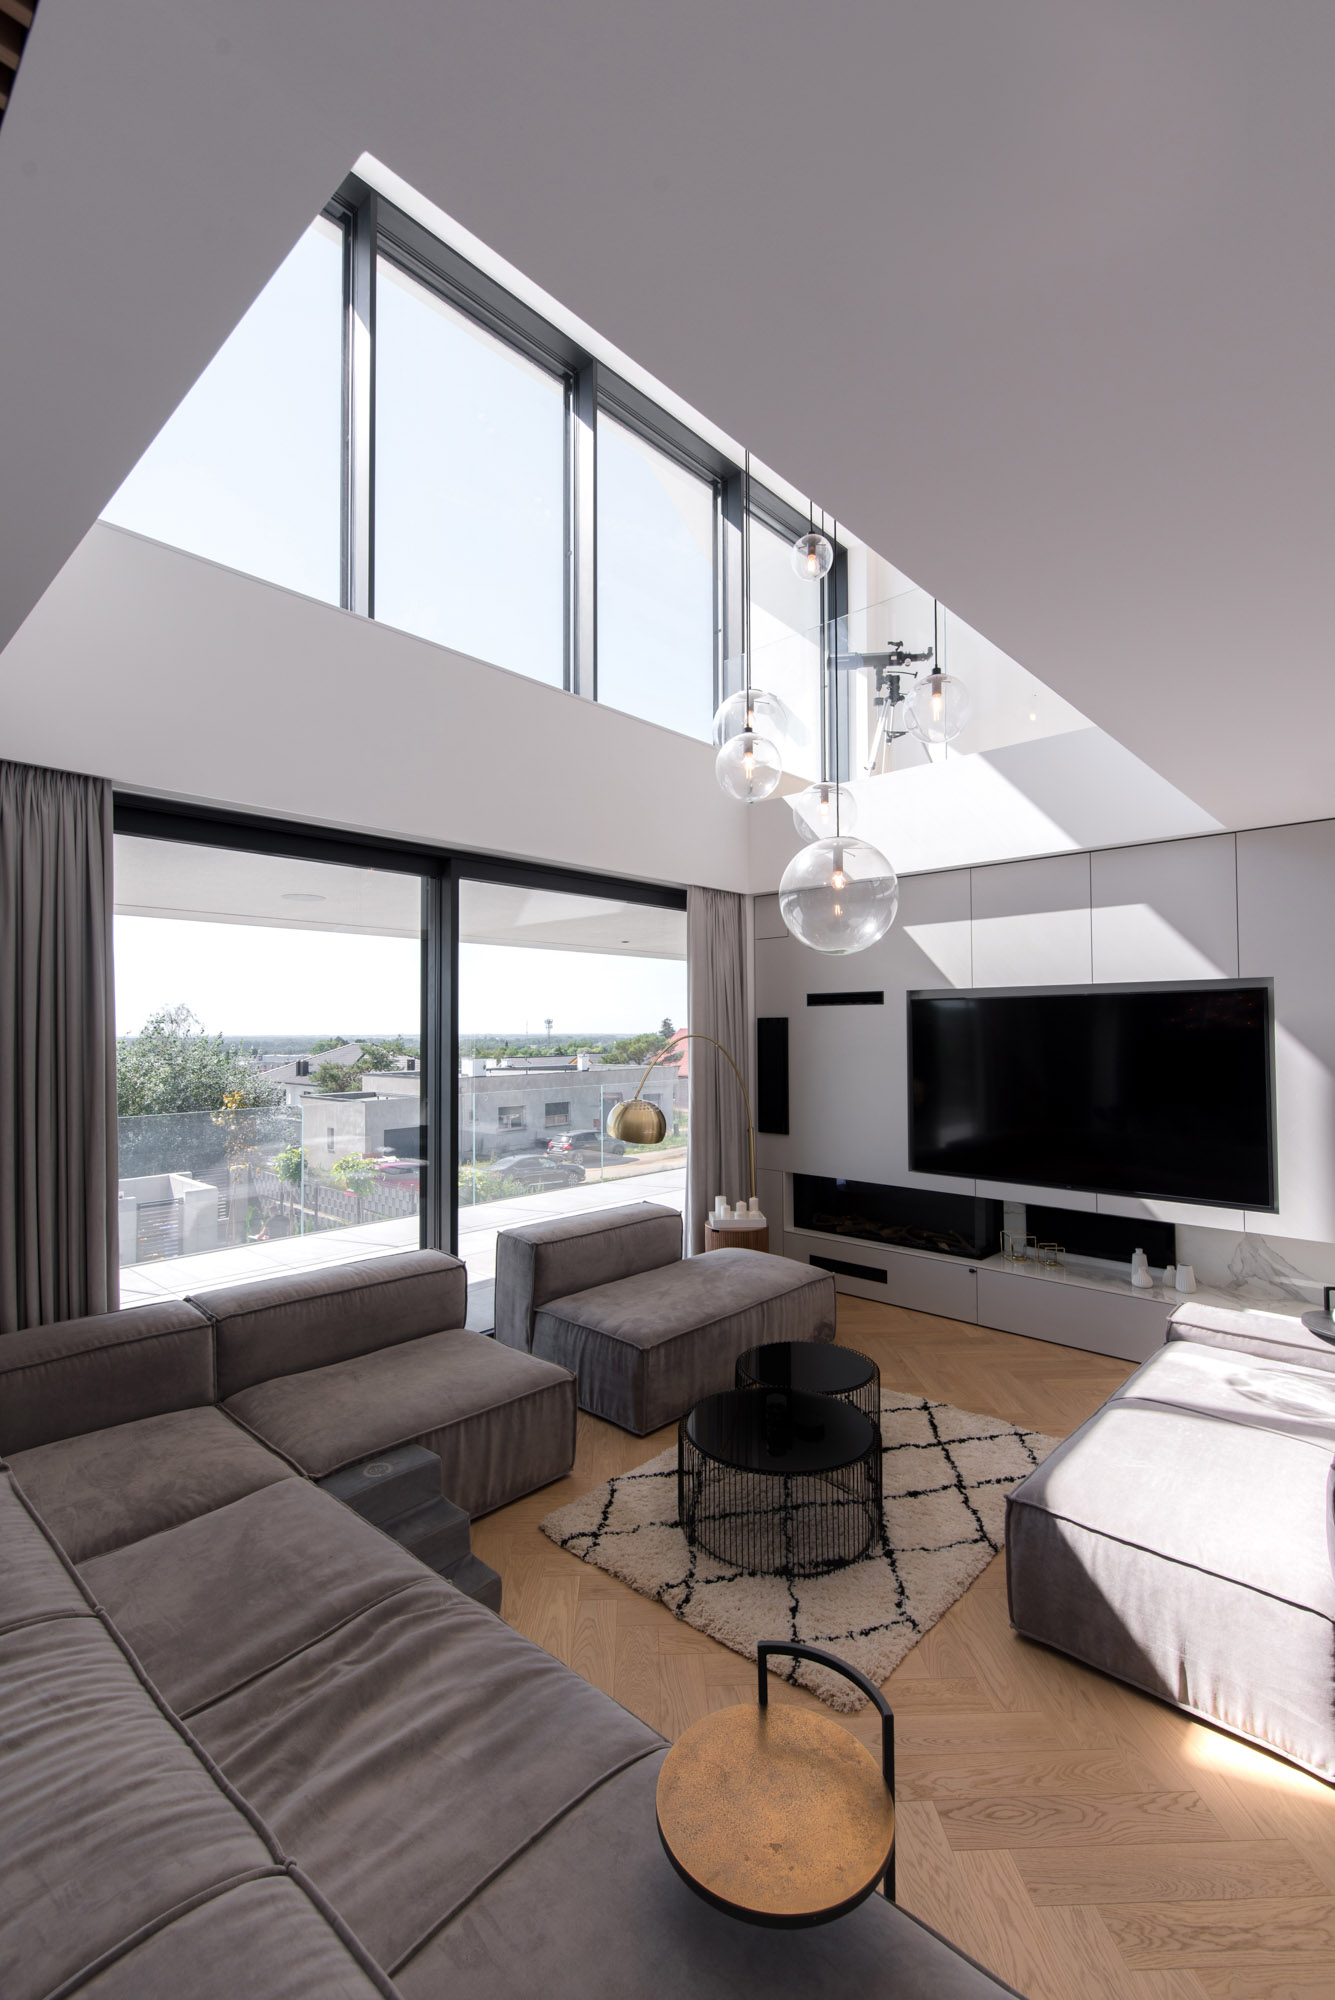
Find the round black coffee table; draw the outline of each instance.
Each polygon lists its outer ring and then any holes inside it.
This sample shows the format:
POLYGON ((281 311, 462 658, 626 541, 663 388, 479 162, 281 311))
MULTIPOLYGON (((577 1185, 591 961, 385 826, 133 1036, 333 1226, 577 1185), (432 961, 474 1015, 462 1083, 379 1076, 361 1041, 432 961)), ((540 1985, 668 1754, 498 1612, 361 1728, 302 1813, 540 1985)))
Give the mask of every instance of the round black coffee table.
POLYGON ((880 1379, 878 1366, 867 1356, 828 1342, 795 1341, 773 1343, 746 1351, 736 1362, 735 1386, 739 1389, 756 1386, 778 1389, 790 1389, 833 1396, 849 1402, 880 1428, 880 1379))
POLYGON ((801 1577, 820 1575, 858 1560, 877 1543, 881 1530, 881 1440, 879 1430, 859 1409, 833 1396, 780 1388, 753 1387, 720 1392, 705 1399, 680 1420, 678 1440, 678 1520, 689 1542, 742 1571, 801 1577))

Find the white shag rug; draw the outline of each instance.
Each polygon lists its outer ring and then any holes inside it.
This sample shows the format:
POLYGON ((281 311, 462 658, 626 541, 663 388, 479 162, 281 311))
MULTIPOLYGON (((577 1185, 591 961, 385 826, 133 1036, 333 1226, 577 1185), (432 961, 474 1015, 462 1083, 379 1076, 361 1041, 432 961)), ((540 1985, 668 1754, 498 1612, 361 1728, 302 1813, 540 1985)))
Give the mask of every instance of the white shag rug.
MULTIPOLYGON (((553 1542, 660 1602, 681 1619, 745 1657, 754 1658, 758 1640, 786 1638, 827 1648, 880 1684, 1001 1549, 1006 1493, 1056 1445, 1055 1439, 921 1397, 884 1391, 881 1404, 884 1512, 879 1549, 829 1576, 792 1580, 741 1571, 688 1544, 677 1520, 677 1456, 675 1446, 548 1515, 540 1525, 553 1542)), ((806 1662, 778 1661, 773 1671, 811 1689, 835 1709, 851 1713, 866 1704, 854 1685, 806 1662)))

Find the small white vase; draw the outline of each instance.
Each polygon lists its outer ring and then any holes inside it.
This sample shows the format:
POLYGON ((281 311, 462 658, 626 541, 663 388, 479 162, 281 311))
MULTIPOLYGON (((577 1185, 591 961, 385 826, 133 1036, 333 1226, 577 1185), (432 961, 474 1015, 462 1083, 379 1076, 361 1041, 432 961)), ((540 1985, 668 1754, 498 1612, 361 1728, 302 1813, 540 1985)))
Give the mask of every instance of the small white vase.
POLYGON ((1190 1293, 1196 1291, 1196 1281, 1193 1267, 1188 1264, 1179 1264, 1176 1269, 1175 1288, 1179 1293, 1190 1293))

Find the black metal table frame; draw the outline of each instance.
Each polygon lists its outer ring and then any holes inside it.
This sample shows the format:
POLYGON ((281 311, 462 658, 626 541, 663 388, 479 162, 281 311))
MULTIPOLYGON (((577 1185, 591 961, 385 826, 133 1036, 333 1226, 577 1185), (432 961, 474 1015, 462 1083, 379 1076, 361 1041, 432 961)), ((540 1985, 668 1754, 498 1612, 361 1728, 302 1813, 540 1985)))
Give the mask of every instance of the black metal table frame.
POLYGON ((882 1448, 879 1427, 842 1399, 806 1392, 773 1391, 757 1388, 723 1394, 786 1399, 791 1410, 793 1396, 801 1406, 827 1404, 863 1422, 869 1435, 866 1448, 841 1464, 812 1469, 754 1468, 714 1456, 689 1434, 700 1404, 678 1422, 678 1521, 690 1545, 743 1572, 806 1579, 833 1573, 868 1555, 882 1534, 882 1448), (844 1525, 855 1515, 857 1524, 851 1536, 844 1525))

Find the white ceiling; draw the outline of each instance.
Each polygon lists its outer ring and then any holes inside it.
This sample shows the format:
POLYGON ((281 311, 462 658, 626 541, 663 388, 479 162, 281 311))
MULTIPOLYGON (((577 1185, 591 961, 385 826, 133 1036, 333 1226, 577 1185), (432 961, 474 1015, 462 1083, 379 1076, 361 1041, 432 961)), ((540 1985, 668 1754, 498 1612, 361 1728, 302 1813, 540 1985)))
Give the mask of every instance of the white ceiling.
POLYGON ((443 9, 438 0, 231 0, 43 0, 0 138, 0 643, 8 638, 320 203, 363 150, 374 154, 817 500, 1225 825, 1301 818, 1335 811, 1328 745, 1335 714, 1326 572, 1335 538, 1332 195, 1335 10, 1316 1, 1174 0, 853 1, 817 9, 800 0, 574 0, 443 9))
MULTIPOLYGON (((120 915, 386 937, 420 937, 422 926, 421 880, 415 875, 121 834, 115 840, 115 912, 120 915)), ((620 956, 686 959, 685 912, 600 896, 465 880, 459 885, 460 942, 555 949, 620 956)))

